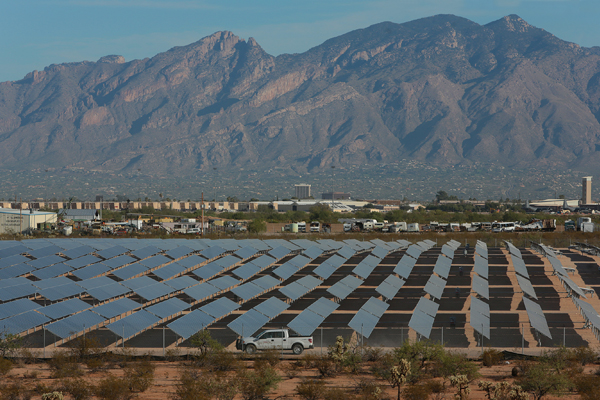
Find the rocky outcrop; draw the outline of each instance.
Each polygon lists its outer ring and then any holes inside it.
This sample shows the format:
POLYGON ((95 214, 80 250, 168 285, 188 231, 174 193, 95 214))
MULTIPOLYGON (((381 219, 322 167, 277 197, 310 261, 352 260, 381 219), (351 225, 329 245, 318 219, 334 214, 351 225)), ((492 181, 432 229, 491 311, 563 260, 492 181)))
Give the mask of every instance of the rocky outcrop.
POLYGON ((246 41, 229 32, 218 32, 189 45, 174 48, 148 59, 127 61, 121 56, 106 56, 97 61, 54 65, 28 74, 21 81, 0 83, 0 168, 15 170, 66 166, 113 173, 142 170, 149 174, 183 176, 218 168, 222 171, 256 166, 285 167, 298 173, 335 166, 396 163, 400 160, 417 160, 444 166, 492 163, 503 167, 537 165, 561 166, 582 169, 600 167, 600 50, 565 42, 513 15, 483 26, 452 15, 441 15, 401 24, 383 23, 336 37, 302 54, 270 56, 251 38, 246 41))

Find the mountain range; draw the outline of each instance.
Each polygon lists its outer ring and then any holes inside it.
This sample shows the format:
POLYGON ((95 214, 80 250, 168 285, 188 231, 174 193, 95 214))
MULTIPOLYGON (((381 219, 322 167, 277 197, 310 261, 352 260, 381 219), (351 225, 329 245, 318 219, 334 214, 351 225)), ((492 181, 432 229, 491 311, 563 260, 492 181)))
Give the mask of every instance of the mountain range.
POLYGON ((587 172, 600 168, 600 47, 586 48, 560 39, 512 14, 484 26, 454 15, 439 15, 401 24, 385 22, 333 38, 301 54, 285 54, 275 57, 267 54, 253 38, 244 40, 225 30, 188 45, 177 47, 143 60, 126 61, 122 56, 106 56, 98 60, 54 65, 27 74, 22 80, 0 83, 0 169, 13 171, 74 169, 110 174, 142 171, 149 176, 190 176, 216 168, 226 170, 283 168, 289 174, 324 171, 332 167, 355 167, 416 161, 443 167, 486 165, 517 168, 567 168, 587 172))

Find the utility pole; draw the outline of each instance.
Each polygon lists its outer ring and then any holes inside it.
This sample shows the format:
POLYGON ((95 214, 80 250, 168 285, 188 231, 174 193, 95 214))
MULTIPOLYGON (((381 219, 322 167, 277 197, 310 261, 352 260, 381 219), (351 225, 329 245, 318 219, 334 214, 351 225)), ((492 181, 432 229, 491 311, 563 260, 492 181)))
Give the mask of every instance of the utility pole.
POLYGON ((204 206, 203 191, 201 194, 201 222, 202 226, 201 231, 201 235, 204 236, 204 206))

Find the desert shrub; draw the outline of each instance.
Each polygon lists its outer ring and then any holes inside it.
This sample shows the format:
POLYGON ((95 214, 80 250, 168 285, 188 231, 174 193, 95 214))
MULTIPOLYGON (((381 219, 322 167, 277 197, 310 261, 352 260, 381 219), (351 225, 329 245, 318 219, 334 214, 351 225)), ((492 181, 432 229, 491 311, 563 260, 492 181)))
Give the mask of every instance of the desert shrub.
POLYGON ((440 400, 444 398, 446 389, 445 382, 440 380, 436 380, 432 379, 433 380, 428 380, 423 383, 427 388, 429 392, 431 397, 435 400, 440 400))
POLYGON ((557 394, 571 387, 572 383, 567 375, 556 371, 556 366, 544 361, 533 363, 525 363, 521 365, 522 374, 515 382, 526 391, 531 392, 536 400, 538 400, 548 394, 557 394))
POLYGON ((39 357, 39 353, 30 349, 31 348, 22 347, 17 350, 16 355, 18 362, 18 363, 27 364, 35 364, 37 361, 39 357))
POLYGON ((155 367, 148 357, 141 360, 128 365, 124 368, 125 376, 130 392, 144 392, 153 384, 155 367))
POLYGON ((61 350, 60 352, 55 352, 52 357, 48 361, 48 363, 52 370, 53 370, 52 375, 53 378, 59 378, 74 377, 81 376, 83 373, 79 365, 71 356, 61 350))
POLYGON ((20 336, 6 332, 7 331, 0 331, 0 358, 14 357, 17 355, 23 344, 23 340, 20 336))
POLYGON ((368 346, 370 347, 365 347, 364 352, 363 360, 369 362, 377 362, 379 361, 383 358, 386 353, 384 349, 379 347, 372 347, 368 346))
POLYGON ((526 400, 529 398, 528 394, 524 392, 520 386, 512 384, 506 381, 495 383, 488 381, 480 381, 478 384, 479 388, 483 390, 486 394, 486 398, 489 400, 526 400))
POLYGON ((95 388, 94 393, 98 398, 108 400, 130 400, 136 396, 130 391, 128 383, 125 379, 120 378, 110 375, 99 382, 95 388))
POLYGON ((467 375, 461 374, 457 375, 453 375, 449 377, 450 385, 455 388, 456 392, 454 396, 456 400, 467 400, 470 393, 469 385, 470 381, 467 375))
POLYGON ((267 393, 276 388, 281 380, 281 378, 272 367, 267 367, 248 372, 247 370, 239 372, 238 375, 240 386, 240 392, 244 400, 259 400, 264 398, 267 393))
POLYGON ((332 377, 336 375, 340 372, 340 365, 334 362, 331 358, 327 357, 320 357, 315 360, 314 365, 321 377, 332 377))
POLYGON ((429 386, 425 384, 419 384, 415 385, 410 385, 405 388, 402 393, 405 400, 427 400, 431 394, 431 390, 429 386))
POLYGON ((496 365, 498 365, 504 358, 504 357, 503 353, 495 349, 487 349, 483 352, 482 357, 482 362, 484 366, 489 367, 496 365))
POLYGON ((201 373, 197 370, 188 368, 181 371, 180 377, 175 393, 171 396, 172 400, 208 400, 214 398, 218 400, 232 400, 238 392, 238 382, 233 378, 227 378, 211 373, 201 373))
POLYGON ((315 368, 315 364, 317 360, 321 358, 321 357, 315 354, 309 353, 304 353, 301 357, 295 360, 294 363, 299 367, 307 369, 315 368))
POLYGON ((411 372, 408 378, 408 382, 413 384, 417 382, 429 373, 428 368, 446 354, 445 349, 439 344, 426 340, 412 343, 405 341, 401 347, 393 349, 394 362, 397 363, 403 358, 411 364, 411 372))
POLYGON ((295 390, 296 394, 303 400, 317 400, 322 399, 323 394, 325 390, 325 382, 321 380, 309 379, 304 379, 296 386, 295 390))
POLYGON ((391 368, 396 364, 396 360, 392 353, 389 352, 382 355, 382 357, 373 363, 370 368, 371 373, 378 378, 382 379, 389 380, 391 368))
POLYGON ((173 349, 167 349, 165 352, 165 360, 169 362, 179 361, 181 358, 181 351, 178 347, 173 349))
POLYGON ((41 395, 47 393, 54 392, 56 388, 52 386, 39 382, 37 382, 33 388, 31 390, 34 394, 41 395))
POLYGON ((595 375, 582 375, 575 380, 575 387, 580 396, 582 400, 594 400, 598 399, 599 395, 598 390, 600 387, 600 377, 595 375))
POLYGON ((341 388, 337 387, 333 387, 331 388, 327 388, 323 391, 323 395, 322 396, 323 400, 353 400, 355 396, 353 394, 349 393, 341 388))
POLYGON ((194 334, 190 339, 191 345, 195 348, 202 354, 206 353, 211 350, 223 350, 223 346, 219 342, 213 338, 208 330, 204 329, 194 334))
POLYGON ((475 363, 467 359, 465 355, 458 353, 444 351, 433 363, 432 371, 434 376, 447 378, 453 375, 464 375, 469 382, 479 377, 478 367, 475 363))
POLYGON ((277 366, 280 362, 280 358, 281 356, 280 352, 274 349, 269 349, 258 354, 255 360, 262 360, 266 363, 273 367, 277 366))
POLYGON ((362 356, 357 350, 357 346, 351 346, 347 343, 344 343, 344 340, 342 336, 337 336, 335 345, 328 347, 328 357, 341 368, 345 368, 353 373, 357 373, 362 368, 362 356))
POLYGON ((38 375, 38 371, 34 370, 30 370, 23 373, 23 378, 26 379, 37 379, 38 375))
POLYGON ((358 395, 360 399, 367 400, 379 400, 383 393, 380 387, 374 382, 363 378, 364 379, 360 379, 356 385, 355 390, 358 395))
POLYGON ((240 361, 238 357, 235 353, 225 350, 217 350, 197 354, 194 358, 194 364, 198 367, 206 368, 212 371, 232 371, 238 369, 240 365, 240 361))
POLYGON ((574 357, 577 362, 582 366, 593 363, 598 359, 598 354, 588 347, 584 346, 580 346, 574 350, 574 357))
POLYGON ((299 366, 295 363, 286 363, 288 364, 283 364, 281 367, 282 372, 286 375, 288 379, 292 379, 296 377, 297 377, 299 371, 298 370, 299 366))
POLYGON ((78 361, 83 361, 90 357, 101 357, 105 352, 104 348, 98 340, 98 339, 93 336, 87 335, 89 336, 81 336, 76 338, 69 343, 69 355, 73 358, 78 361))
POLYGON ((33 392, 26 387, 22 382, 16 381, 9 384, 4 385, 0 387, 0 400, 29 400, 33 397, 33 392))
POLYGON ((61 386, 63 391, 70 395, 73 400, 87 400, 91 398, 93 394, 93 387, 87 382, 81 378, 72 378, 70 379, 66 379, 61 381, 61 386))
POLYGON ((0 358, 0 374, 3 376, 7 375, 11 370, 13 366, 13 363, 9 360, 4 358, 0 358))
POLYGON ((104 368, 106 364, 105 360, 103 358, 97 357, 92 357, 94 358, 89 358, 85 360, 86 367, 92 372, 96 372, 104 368))

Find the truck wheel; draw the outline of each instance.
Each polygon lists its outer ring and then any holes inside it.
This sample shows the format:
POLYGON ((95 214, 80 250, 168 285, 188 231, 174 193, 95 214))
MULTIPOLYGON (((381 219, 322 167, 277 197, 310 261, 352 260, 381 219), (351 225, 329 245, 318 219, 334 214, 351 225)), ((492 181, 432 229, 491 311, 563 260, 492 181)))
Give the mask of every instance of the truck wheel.
POLYGON ((248 354, 255 354, 257 350, 256 346, 251 344, 250 344, 246 346, 245 351, 248 354))
POLYGON ((304 349, 302 345, 300 344, 294 344, 292 347, 292 351, 295 355, 299 355, 302 354, 304 349))

